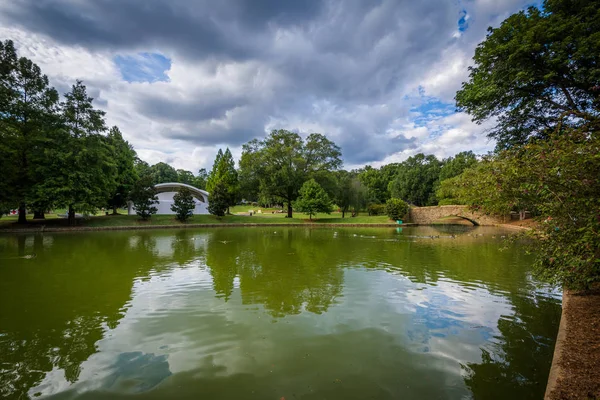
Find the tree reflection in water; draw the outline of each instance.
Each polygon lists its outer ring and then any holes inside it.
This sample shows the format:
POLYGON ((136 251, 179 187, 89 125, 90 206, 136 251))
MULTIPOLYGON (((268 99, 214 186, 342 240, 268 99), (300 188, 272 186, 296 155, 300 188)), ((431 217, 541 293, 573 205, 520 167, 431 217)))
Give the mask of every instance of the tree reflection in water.
MULTIPOLYGON (((365 288, 382 276, 376 275, 369 281, 369 272, 407 278, 410 283, 403 299, 420 287, 433 289, 449 286, 467 292, 478 290, 505 300, 515 312, 501 317, 485 332, 496 332, 481 349, 481 362, 464 362, 463 379, 474 398, 525 398, 542 394, 552 355, 552 348, 560 314, 559 300, 546 296, 536 296, 527 269, 512 265, 526 265, 529 261, 516 250, 498 253, 499 242, 471 235, 468 227, 453 229, 439 227, 404 231, 373 229, 295 229, 279 228, 240 229, 230 228, 199 231, 185 230, 173 232, 114 232, 70 235, 66 234, 0 237, 0 257, 7 257, 0 275, 0 397, 11 398, 25 397, 42 382, 48 372, 61 369, 67 382, 74 383, 79 379, 82 363, 98 352, 97 343, 109 329, 115 329, 130 306, 136 281, 146 281, 155 276, 168 276, 170 271, 188 268, 209 271, 215 296, 224 303, 239 301, 244 305, 259 305, 275 320, 288 316, 323 314, 355 293, 345 293, 347 275, 362 270, 365 288), (37 254, 35 259, 18 258, 31 253, 37 254)), ((375 328, 361 329, 334 336, 316 336, 304 344, 305 349, 293 356, 302 359, 302 351, 324 353, 343 345, 366 348, 364 352, 356 351, 354 361, 380 363, 382 358, 368 361, 371 353, 381 355, 393 349, 416 364, 422 363, 432 338, 469 328, 448 302, 435 304, 431 298, 416 307, 415 316, 427 321, 419 328, 405 327, 406 331, 384 332, 375 328), (423 346, 401 348, 394 341, 401 334, 415 335, 423 346)), ((150 353, 123 353, 117 372, 99 383, 107 390, 117 391, 134 381, 132 392, 149 390, 170 375, 167 359, 150 353), (145 371, 138 377, 134 369, 145 371)), ((215 393, 226 393, 230 384, 251 386, 258 382, 242 374, 226 378, 198 379, 196 383, 215 388, 215 393)), ((299 364, 282 366, 277 373, 279 379, 303 373, 299 364)), ((381 372, 379 377, 363 375, 375 394, 388 376, 381 372)), ((390 300, 390 293, 369 293, 368 299, 390 300)), ((166 380, 176 382, 185 379, 186 374, 175 374, 166 380)), ((331 360, 331 368, 344 369, 331 360)), ((201 371, 211 371, 211 362, 201 371)), ((393 369, 393 358, 389 358, 389 368, 393 369)))

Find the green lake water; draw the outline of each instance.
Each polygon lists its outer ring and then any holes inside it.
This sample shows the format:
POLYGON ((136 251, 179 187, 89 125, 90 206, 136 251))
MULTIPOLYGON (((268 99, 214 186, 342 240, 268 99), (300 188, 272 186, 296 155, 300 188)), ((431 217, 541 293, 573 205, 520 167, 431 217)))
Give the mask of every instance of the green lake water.
POLYGON ((561 312, 560 293, 537 285, 530 272, 532 260, 517 243, 502 251, 503 235, 511 234, 496 228, 442 227, 403 228, 226 228, 195 230, 70 233, 0 237, 0 398, 21 399, 36 396, 60 399, 454 399, 541 399, 545 389, 561 312))

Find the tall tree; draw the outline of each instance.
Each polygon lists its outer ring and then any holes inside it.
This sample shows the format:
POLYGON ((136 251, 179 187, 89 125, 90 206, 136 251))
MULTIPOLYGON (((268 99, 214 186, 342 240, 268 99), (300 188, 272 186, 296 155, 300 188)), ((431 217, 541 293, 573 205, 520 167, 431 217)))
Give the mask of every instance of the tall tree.
POLYGON ((44 182, 44 191, 51 194, 56 198, 58 203, 68 206, 68 216, 70 225, 75 223, 75 211, 92 212, 98 208, 106 205, 106 200, 114 192, 116 185, 117 166, 113 158, 113 150, 107 137, 101 134, 106 130, 103 112, 94 108, 92 103, 93 99, 87 95, 86 87, 81 81, 77 81, 70 92, 65 94, 65 101, 63 105, 63 118, 65 129, 57 134, 52 145, 48 150, 52 161, 47 166, 52 172, 44 182))
POLYGON ((420 153, 409 158, 399 165, 397 175, 394 181, 390 183, 390 191, 394 197, 398 198, 418 206, 435 205, 437 201, 435 197, 435 191, 437 187, 441 165, 440 161, 434 155, 426 155, 420 153))
POLYGON ((222 172, 218 171, 221 164, 221 161, 223 157, 223 153, 222 149, 219 149, 215 158, 212 169, 209 174, 207 178, 207 190, 209 193, 213 190, 215 185, 220 179, 222 172))
POLYGON ((212 169, 207 181, 207 190, 210 194, 217 183, 222 183, 226 189, 227 193, 226 200, 228 208, 236 203, 239 191, 238 174, 235 168, 235 163, 228 147, 224 153, 219 149, 212 169))
POLYGON ((117 208, 125 206, 127 201, 127 197, 133 185, 138 178, 134 165, 137 156, 135 151, 132 146, 124 139, 118 127, 115 126, 110 129, 108 136, 108 143, 111 147, 113 160, 116 165, 116 177, 115 175, 116 186, 111 196, 108 201, 108 206, 113 209, 113 214, 118 215, 117 208))
POLYGON ((58 94, 55 89, 50 87, 48 79, 37 65, 25 57, 18 58, 13 41, 0 42, 0 135, 4 149, 2 156, 6 157, 3 162, 10 166, 3 173, 3 180, 8 188, 3 196, 7 202, 18 204, 19 210, 19 223, 26 223, 26 206, 28 201, 35 197, 36 186, 43 180, 36 172, 37 166, 43 162, 44 143, 50 129, 56 129, 56 119, 58 104, 58 94))
POLYGON ((494 117, 496 124, 488 136, 497 139, 498 148, 504 148, 525 143, 532 138, 545 138, 560 124, 573 127, 598 120, 600 112, 600 4, 597 0, 545 0, 541 9, 531 7, 509 17, 497 28, 489 28, 487 38, 477 47, 468 82, 464 83, 456 98, 458 109, 469 113, 478 124, 494 117))
POLYGON ((304 182, 324 171, 335 171, 341 166, 341 153, 338 146, 321 134, 312 133, 304 141, 298 134, 284 130, 274 130, 267 138, 261 141, 256 139, 244 145, 240 165, 243 176, 250 177, 259 183, 260 191, 265 195, 275 197, 286 203, 288 208, 287 217, 293 217, 292 202, 297 199, 300 189, 304 182))

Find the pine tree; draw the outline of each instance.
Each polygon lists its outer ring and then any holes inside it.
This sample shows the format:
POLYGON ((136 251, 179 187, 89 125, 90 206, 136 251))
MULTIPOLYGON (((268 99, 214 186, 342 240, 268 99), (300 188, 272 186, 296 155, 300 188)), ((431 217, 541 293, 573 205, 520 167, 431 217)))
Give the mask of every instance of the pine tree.
POLYGON ((208 210, 210 214, 220 217, 224 216, 226 211, 228 207, 227 198, 228 195, 226 185, 222 182, 217 182, 213 187, 212 192, 210 192, 208 210))

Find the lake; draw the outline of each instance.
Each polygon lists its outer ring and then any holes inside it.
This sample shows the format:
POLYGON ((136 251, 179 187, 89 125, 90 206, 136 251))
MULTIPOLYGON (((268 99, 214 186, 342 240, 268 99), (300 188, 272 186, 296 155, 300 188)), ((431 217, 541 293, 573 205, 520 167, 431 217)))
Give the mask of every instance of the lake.
POLYGON ((0 397, 18 399, 39 396, 60 399, 159 399, 163 398, 196 399, 536 399, 543 398, 561 312, 560 292, 538 284, 531 275, 532 257, 517 243, 506 245, 502 237, 513 233, 490 227, 434 226, 403 228, 221 228, 194 230, 117 231, 0 236, 0 397))

